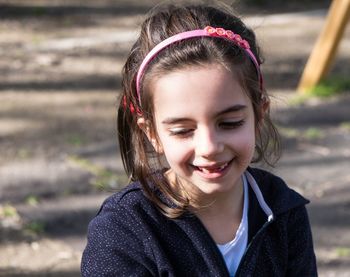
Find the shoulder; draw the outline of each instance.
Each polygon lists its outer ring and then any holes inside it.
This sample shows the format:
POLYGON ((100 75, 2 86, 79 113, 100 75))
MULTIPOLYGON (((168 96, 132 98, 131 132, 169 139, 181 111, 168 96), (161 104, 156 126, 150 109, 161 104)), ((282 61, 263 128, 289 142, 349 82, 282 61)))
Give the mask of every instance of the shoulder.
POLYGON ((291 188, 285 183, 283 179, 267 171, 261 169, 255 168, 249 168, 248 170, 252 175, 256 181, 262 193, 265 200, 275 214, 279 214, 292 209, 304 206, 310 202, 300 194, 291 188))
POLYGON ((136 182, 129 185, 122 190, 112 195, 105 200, 96 216, 90 221, 88 228, 88 240, 89 244, 101 245, 109 244, 110 246, 117 247, 125 242, 142 245, 143 244, 146 225, 151 221, 161 221, 161 214, 150 200, 145 196, 141 185, 136 182))
POLYGON ((122 190, 112 195, 105 200, 98 213, 91 221, 88 228, 87 243, 83 253, 81 267, 83 276, 115 276, 119 274, 126 276, 146 276, 146 270, 142 265, 137 263, 137 261, 144 261, 146 256, 152 256, 145 232, 146 222, 152 214, 152 204, 144 195, 140 183, 132 183, 122 190), (139 272, 139 274, 134 275, 130 272, 139 272))
POLYGON ((143 192, 141 184, 139 182, 135 182, 128 185, 120 191, 115 193, 107 198, 103 203, 98 214, 98 215, 113 211, 114 212, 120 212, 124 209, 132 209, 136 206, 143 205, 147 205, 148 202, 143 192))
POLYGON ((154 205, 145 195, 143 191, 142 186, 139 182, 135 182, 130 184, 120 191, 112 195, 105 200, 102 205, 98 213, 95 217, 90 224, 91 225, 98 223, 104 225, 111 222, 120 224, 125 224, 126 222, 135 220, 135 218, 140 216, 143 214, 148 214, 150 215, 158 213, 158 211, 154 205))

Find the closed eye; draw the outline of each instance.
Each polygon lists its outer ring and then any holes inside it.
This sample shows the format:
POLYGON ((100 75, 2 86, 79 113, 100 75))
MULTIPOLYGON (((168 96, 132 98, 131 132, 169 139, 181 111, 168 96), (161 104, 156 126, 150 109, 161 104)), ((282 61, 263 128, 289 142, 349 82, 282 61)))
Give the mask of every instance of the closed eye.
POLYGON ((170 135, 173 136, 185 137, 190 135, 193 130, 194 129, 184 128, 173 128, 169 130, 170 135))
POLYGON ((243 125, 245 121, 244 120, 241 120, 237 121, 225 121, 221 122, 218 124, 220 128, 225 129, 235 129, 243 125))

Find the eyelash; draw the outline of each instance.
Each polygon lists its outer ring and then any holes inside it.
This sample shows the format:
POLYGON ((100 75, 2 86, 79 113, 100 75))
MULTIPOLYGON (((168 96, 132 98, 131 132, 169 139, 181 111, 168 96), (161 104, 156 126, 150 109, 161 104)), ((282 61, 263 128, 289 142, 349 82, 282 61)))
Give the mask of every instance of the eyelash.
POLYGON ((193 129, 180 129, 180 127, 178 131, 171 130, 169 131, 171 136, 175 136, 184 137, 188 135, 192 130, 193 129))
POLYGON ((231 121, 219 123, 219 126, 224 129, 235 129, 243 125, 245 121, 243 120, 239 120, 241 121, 231 121))
MULTIPOLYGON (((225 130, 230 130, 235 129, 243 125, 245 121, 243 120, 239 120, 241 121, 227 122, 223 122, 219 123, 219 127, 225 130)), ((178 128, 178 130, 177 131, 171 130, 169 131, 171 136, 185 137, 190 135, 190 134, 193 130, 194 129, 189 129, 183 128, 185 129, 178 128)))

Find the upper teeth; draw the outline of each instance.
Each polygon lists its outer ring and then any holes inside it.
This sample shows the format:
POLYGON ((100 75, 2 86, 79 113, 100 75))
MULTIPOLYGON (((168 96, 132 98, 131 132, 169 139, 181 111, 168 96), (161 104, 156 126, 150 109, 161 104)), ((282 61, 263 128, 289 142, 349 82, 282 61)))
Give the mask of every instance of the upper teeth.
POLYGON ((227 163, 223 164, 222 166, 216 167, 197 167, 201 170, 207 172, 215 170, 220 170, 224 169, 227 165, 227 163))

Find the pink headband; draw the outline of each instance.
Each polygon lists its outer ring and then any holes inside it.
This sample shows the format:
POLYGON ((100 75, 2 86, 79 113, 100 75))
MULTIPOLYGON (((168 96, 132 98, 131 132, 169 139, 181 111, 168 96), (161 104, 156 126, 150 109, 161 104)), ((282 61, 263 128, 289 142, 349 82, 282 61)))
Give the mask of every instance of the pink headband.
POLYGON ((147 54, 142 63, 138 71, 136 79, 136 86, 137 96, 139 103, 141 103, 140 86, 140 82, 143 75, 147 66, 156 55, 163 49, 171 44, 176 42, 182 40, 195 37, 219 37, 228 39, 232 41, 246 52, 252 61, 257 71, 258 75, 261 91, 263 87, 263 81, 261 73, 259 64, 254 54, 250 49, 250 45, 246 40, 242 39, 240 35, 236 34, 229 30, 226 30, 222 28, 216 28, 209 26, 205 27, 207 28, 180 33, 166 39, 157 45, 147 54))

